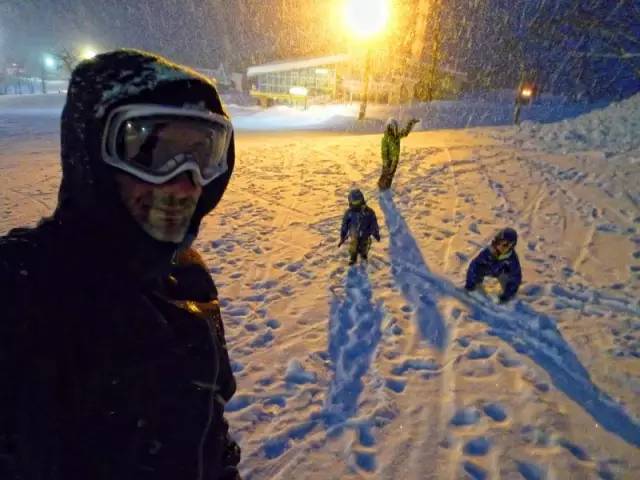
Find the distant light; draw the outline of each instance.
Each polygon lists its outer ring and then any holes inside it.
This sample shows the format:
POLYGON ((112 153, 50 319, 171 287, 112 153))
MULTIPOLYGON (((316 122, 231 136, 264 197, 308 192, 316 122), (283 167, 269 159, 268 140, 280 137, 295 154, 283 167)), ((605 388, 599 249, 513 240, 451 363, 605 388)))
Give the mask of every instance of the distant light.
POLYGON ((54 69, 56 66, 56 62, 54 58, 50 55, 45 55, 44 58, 44 64, 46 68, 50 69, 54 69))
POLYGON ((365 39, 373 36, 382 31, 386 26, 389 16, 389 9, 388 0, 347 0, 344 12, 345 21, 348 28, 358 37, 365 39))
POLYGON ((294 86, 289 89, 289 93, 292 95, 297 96, 307 96, 309 90, 305 87, 299 86, 294 86))
POLYGON ((89 47, 85 47, 80 55, 81 59, 86 60, 94 58, 97 54, 98 53, 94 49, 89 47))
POLYGON ((325 75, 329 73, 329 70, 326 68, 317 68, 316 70, 315 68, 315 73, 319 75, 325 75))
POLYGON ((528 98, 532 96, 533 92, 531 88, 523 88, 521 92, 521 95, 526 98, 528 98))

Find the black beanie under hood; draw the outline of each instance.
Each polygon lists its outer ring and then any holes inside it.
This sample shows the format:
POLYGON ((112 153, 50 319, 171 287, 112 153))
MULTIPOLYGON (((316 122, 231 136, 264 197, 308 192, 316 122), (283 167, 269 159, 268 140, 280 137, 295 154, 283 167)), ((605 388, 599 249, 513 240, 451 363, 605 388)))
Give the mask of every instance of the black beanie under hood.
MULTIPOLYGON (((61 222, 74 219, 89 226, 98 235, 112 236, 116 230, 118 238, 110 241, 125 244, 127 249, 142 250, 150 248, 166 253, 175 251, 178 246, 174 244, 164 244, 153 239, 138 226, 123 205, 114 178, 114 169, 103 161, 101 155, 101 142, 107 116, 113 109, 125 104, 148 103, 169 106, 197 106, 228 118, 214 85, 205 77, 185 67, 173 63, 157 55, 135 50, 118 50, 99 55, 78 65, 72 73, 61 121, 61 145, 62 177, 54 219, 61 222)), ((202 218, 218 204, 227 186, 233 170, 235 157, 234 142, 232 138, 227 157, 228 171, 204 187, 192 219, 185 243, 196 236, 202 218)))

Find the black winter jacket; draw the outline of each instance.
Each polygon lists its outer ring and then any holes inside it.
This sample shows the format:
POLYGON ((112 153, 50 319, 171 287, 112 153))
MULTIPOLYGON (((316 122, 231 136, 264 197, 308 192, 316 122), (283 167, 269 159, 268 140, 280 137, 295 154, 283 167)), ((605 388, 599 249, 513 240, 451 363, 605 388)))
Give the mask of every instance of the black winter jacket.
POLYGON ((63 224, 51 221, 33 230, 17 231, 0 240, 0 304, 3 309, 0 322, 1 430, 4 439, 4 466, 0 466, 0 478, 49 479, 205 479, 236 478, 234 465, 240 460, 237 446, 230 440, 223 414, 224 403, 234 394, 235 384, 227 352, 215 285, 194 254, 171 264, 167 273, 148 283, 131 280, 126 268, 115 259, 98 258, 101 252, 91 250, 89 238, 82 234, 71 244, 69 236, 81 233, 76 229, 69 233, 63 224), (71 247, 73 258, 62 254, 71 247))
MULTIPOLYGON (((218 93, 210 82, 197 74, 152 55, 134 50, 106 53, 78 66, 72 76, 61 125, 62 180, 56 212, 34 229, 16 229, 0 239, 0 480, 236 480, 239 449, 229 436, 222 409, 236 389, 226 347, 215 285, 199 256, 185 245, 159 242, 148 236, 134 221, 119 199, 111 168, 101 159, 100 146, 105 118, 111 109, 125 103, 155 103, 178 106, 194 103, 224 116, 218 93)), ((189 229, 189 238, 196 236, 201 219, 217 205, 229 181, 234 163, 233 138, 227 156, 228 171, 204 187, 189 229)))

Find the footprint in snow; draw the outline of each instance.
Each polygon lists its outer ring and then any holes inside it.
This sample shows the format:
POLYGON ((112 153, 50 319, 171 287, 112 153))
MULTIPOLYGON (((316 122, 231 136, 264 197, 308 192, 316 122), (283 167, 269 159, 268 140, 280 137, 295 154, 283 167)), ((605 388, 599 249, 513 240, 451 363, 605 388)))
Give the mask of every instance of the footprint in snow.
POLYGON ((525 480, 543 480, 547 478, 546 473, 541 467, 535 464, 530 462, 518 461, 517 464, 518 470, 519 472, 525 480))
POLYGON ((479 410, 473 407, 468 407, 459 409, 455 412, 450 422, 451 426, 460 427, 474 425, 480 420, 481 416, 479 410))
POLYGON ((491 448, 491 444, 490 440, 483 436, 481 437, 473 438, 466 443, 463 448, 463 454, 470 456, 483 456, 489 453, 491 448))

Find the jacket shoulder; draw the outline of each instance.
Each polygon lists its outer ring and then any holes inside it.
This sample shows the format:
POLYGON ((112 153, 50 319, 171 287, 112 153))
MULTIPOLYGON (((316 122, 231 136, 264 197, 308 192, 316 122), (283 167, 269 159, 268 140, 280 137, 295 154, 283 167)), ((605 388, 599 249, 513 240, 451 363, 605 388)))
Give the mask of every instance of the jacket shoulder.
POLYGON ((493 257, 489 247, 485 247, 476 255, 475 259, 481 261, 488 262, 492 261, 493 257))
POLYGON ((213 280, 201 255, 194 248, 188 248, 177 253, 171 268, 170 281, 172 286, 171 290, 171 294, 174 299, 179 300, 212 301, 218 298, 217 289, 213 280))
POLYGON ((0 305, 2 305, 0 312, 0 356, 15 339, 14 335, 18 332, 26 317, 26 312, 36 308, 37 301, 43 293, 39 286, 47 286, 40 277, 46 270, 42 264, 46 258, 42 252, 42 245, 35 229, 16 229, 0 239, 0 305))
POLYGON ((0 237, 0 284, 4 289, 16 284, 20 283, 32 274, 34 269, 39 266, 39 259, 42 255, 42 242, 39 237, 37 229, 20 228, 11 230, 6 236, 0 237))
POLYGON ((206 264, 201 256, 195 249, 190 247, 190 248, 177 251, 174 263, 179 266, 198 266, 202 268, 202 269, 206 269, 206 264))

